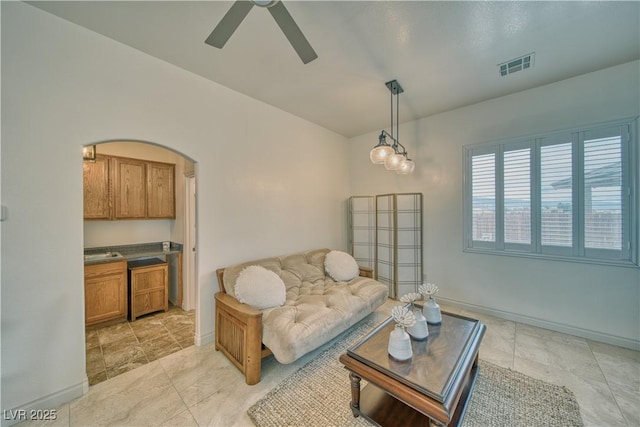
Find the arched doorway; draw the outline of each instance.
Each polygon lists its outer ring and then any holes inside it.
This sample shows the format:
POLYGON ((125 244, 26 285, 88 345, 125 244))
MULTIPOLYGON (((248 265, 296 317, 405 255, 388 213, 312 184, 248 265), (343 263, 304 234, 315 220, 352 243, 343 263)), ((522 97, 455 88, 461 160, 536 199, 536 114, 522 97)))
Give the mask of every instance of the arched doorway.
MULTIPOLYGON (((87 219, 85 210, 84 231, 84 253, 108 251, 123 253, 129 272, 127 280, 127 320, 121 318, 86 326, 86 359, 89 384, 93 385, 165 356, 194 344, 196 321, 197 293, 195 284, 197 275, 195 235, 196 237, 195 198, 196 162, 186 156, 166 147, 143 141, 117 140, 95 144, 98 161, 107 161, 108 180, 116 180, 122 164, 143 165, 142 170, 151 171, 150 166, 172 165, 175 215, 161 218, 137 217, 122 219, 113 215, 109 218, 87 219), (168 265, 167 310, 151 307, 151 312, 132 318, 131 291, 131 273, 133 266, 155 260, 168 265), (165 253, 159 248, 167 241, 171 249, 165 253)), ((113 182, 109 181, 109 203, 115 204, 113 182)), ((90 292, 85 291, 85 311, 92 297, 90 292)), ((144 181, 151 182, 151 172, 149 177, 145 176, 144 181)), ((88 178, 85 172, 85 189, 88 178)), ((85 170, 91 165, 84 163, 85 170)))

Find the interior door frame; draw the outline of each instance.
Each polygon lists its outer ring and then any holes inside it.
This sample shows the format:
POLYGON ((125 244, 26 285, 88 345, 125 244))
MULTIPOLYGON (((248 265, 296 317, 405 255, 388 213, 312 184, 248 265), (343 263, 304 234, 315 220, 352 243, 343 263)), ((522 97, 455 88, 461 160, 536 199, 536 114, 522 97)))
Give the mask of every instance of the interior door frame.
POLYGON ((185 209, 184 232, 184 244, 183 248, 184 258, 184 273, 183 302, 182 306, 184 310, 191 310, 196 309, 197 305, 196 285, 197 271, 197 263, 196 240, 197 235, 196 226, 196 181, 195 172, 185 173, 185 209))

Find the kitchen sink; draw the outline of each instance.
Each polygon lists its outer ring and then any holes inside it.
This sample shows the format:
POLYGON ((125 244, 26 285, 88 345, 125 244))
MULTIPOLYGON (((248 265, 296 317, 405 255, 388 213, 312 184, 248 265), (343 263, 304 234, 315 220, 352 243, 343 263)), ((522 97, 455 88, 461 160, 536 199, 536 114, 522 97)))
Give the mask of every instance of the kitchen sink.
POLYGON ((84 260, 87 261, 98 261, 116 259, 123 259, 122 255, 118 252, 103 252, 105 253, 89 254, 85 254, 84 256, 84 260))

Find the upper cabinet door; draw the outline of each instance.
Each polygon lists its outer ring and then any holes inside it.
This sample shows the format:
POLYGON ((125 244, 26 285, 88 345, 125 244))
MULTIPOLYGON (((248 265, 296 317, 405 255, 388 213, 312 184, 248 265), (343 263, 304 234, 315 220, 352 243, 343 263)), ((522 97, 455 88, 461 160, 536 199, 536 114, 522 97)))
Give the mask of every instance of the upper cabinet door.
POLYGON ((111 216, 109 198, 109 158, 107 157, 98 155, 95 162, 83 162, 83 176, 84 190, 83 194, 84 206, 84 219, 110 219, 111 216))
POLYGON ((174 164, 151 163, 147 163, 147 218, 175 218, 175 189, 174 168, 174 164))
POLYGON ((115 188, 114 195, 114 219, 121 219, 146 218, 146 162, 133 159, 119 158, 113 158, 113 168, 114 172, 113 179, 115 188))

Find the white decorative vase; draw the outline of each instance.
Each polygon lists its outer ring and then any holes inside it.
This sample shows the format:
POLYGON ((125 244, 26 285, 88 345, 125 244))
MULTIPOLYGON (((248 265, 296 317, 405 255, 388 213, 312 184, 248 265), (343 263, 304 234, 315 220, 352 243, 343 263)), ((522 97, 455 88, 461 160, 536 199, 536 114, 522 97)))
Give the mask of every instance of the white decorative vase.
POLYGON ((412 353, 411 340, 409 335, 401 326, 396 326, 390 334, 388 348, 388 354, 398 361, 405 361, 412 358, 412 353))
POLYGON ((432 297, 430 297, 426 302, 423 307, 423 313, 426 318, 427 323, 432 324, 440 324, 442 320, 441 312, 440 307, 432 297))
POLYGON ((408 334, 415 339, 420 340, 427 338, 429 334, 427 323, 427 321, 425 317, 419 309, 414 309, 413 312, 416 319, 415 324, 407 329, 408 334))

